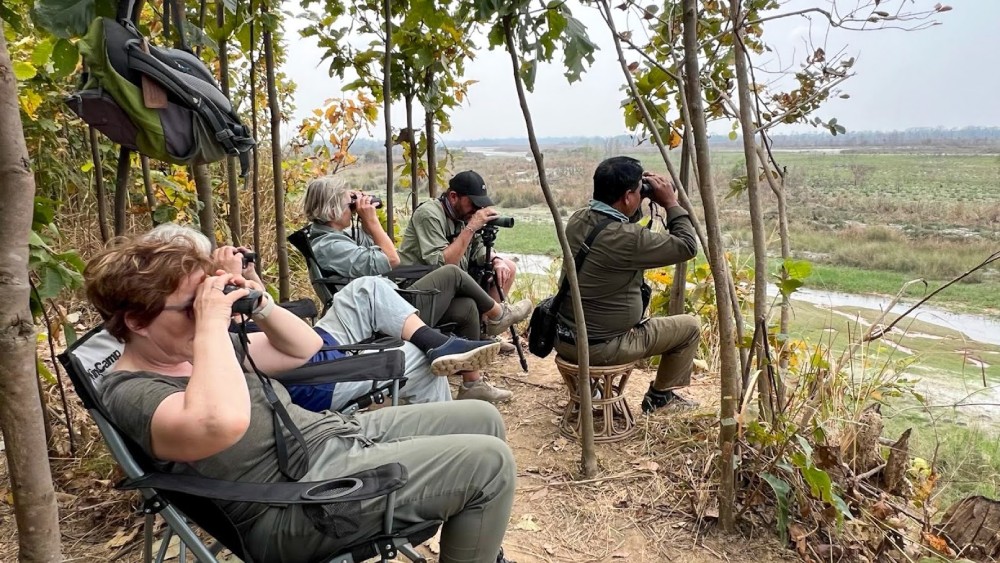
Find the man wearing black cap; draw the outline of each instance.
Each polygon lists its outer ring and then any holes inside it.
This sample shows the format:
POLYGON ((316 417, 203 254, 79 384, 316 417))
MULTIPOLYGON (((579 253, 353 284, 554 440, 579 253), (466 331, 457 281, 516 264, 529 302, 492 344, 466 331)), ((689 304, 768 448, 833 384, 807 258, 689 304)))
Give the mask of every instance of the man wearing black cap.
MULTIPOLYGON (((434 265, 455 264, 468 272, 470 265, 484 265, 486 261, 486 251, 478 231, 490 221, 498 216, 487 193, 487 187, 482 177, 473 170, 458 173, 450 179, 448 191, 436 200, 427 201, 415 210, 405 230, 398 253, 402 264, 421 264, 434 265)), ((515 263, 505 258, 495 255, 490 257, 497 281, 504 290, 504 295, 508 295, 516 273, 515 263)), ((496 290, 491 288, 491 295, 497 300, 496 290)))

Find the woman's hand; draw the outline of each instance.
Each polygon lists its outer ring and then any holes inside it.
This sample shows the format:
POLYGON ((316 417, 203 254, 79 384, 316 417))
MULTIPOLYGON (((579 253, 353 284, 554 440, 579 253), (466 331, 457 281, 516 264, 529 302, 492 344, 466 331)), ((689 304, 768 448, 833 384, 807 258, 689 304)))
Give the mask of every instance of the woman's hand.
POLYGON ((356 212, 366 230, 371 234, 371 229, 376 227, 381 230, 381 225, 377 214, 376 207, 372 205, 372 196, 361 192, 354 192, 356 199, 354 203, 356 212))
POLYGON ((243 268, 244 253, 252 251, 243 247, 223 246, 214 250, 211 256, 217 267, 218 267, 229 273, 239 275, 243 278, 256 282, 259 286, 263 287, 263 283, 256 271, 255 264, 252 260, 247 262, 247 267, 243 268))
POLYGON ((253 284, 240 276, 231 274, 219 269, 214 276, 206 276, 205 280, 200 284, 195 294, 193 306, 197 327, 212 325, 216 323, 222 324, 228 328, 232 314, 232 305, 239 299, 248 295, 249 291, 245 288, 253 284), (227 294, 223 292, 226 285, 235 285, 240 288, 227 294))

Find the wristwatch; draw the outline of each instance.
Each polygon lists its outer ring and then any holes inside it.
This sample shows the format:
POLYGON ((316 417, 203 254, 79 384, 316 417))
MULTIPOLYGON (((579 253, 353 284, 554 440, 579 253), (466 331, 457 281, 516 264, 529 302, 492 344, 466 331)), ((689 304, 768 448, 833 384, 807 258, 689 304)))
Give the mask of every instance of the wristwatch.
POLYGON ((262 294, 260 306, 259 304, 257 308, 255 308, 251 315, 251 319, 255 320, 262 320, 267 318, 275 308, 275 304, 274 301, 266 291, 262 294))

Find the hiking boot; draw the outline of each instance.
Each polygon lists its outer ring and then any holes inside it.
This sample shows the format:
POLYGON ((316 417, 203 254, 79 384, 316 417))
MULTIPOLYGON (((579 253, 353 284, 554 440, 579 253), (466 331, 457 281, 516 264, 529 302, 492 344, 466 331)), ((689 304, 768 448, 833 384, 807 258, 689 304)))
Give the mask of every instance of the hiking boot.
POLYGON ((499 353, 505 355, 510 355, 516 353, 516 347, 513 343, 503 340, 496 341, 500 344, 499 353))
POLYGON ((526 319, 531 314, 533 307, 532 302, 528 299, 524 299, 513 304, 505 303, 501 303, 502 313, 495 319, 486 319, 486 330, 488 335, 493 336, 499 335, 505 332, 513 325, 526 319))
POLYGON ((673 392, 673 390, 660 391, 655 389, 651 382, 649 388, 645 394, 641 404, 642 412, 647 415, 661 409, 682 410, 692 409, 698 407, 698 403, 694 401, 687 399, 673 392))
POLYGON ((449 375, 463 371, 473 371, 481 369, 493 361, 500 349, 500 343, 488 340, 472 341, 454 336, 450 336, 448 341, 436 348, 429 350, 426 355, 431 364, 431 370, 434 375, 449 375))
POLYGON ((496 559, 496 563, 516 563, 516 561, 506 558, 504 552, 503 548, 501 547, 496 559))
POLYGON ((509 401, 513 397, 513 393, 509 390, 497 388, 481 379, 473 382, 468 386, 464 383, 459 386, 457 400, 469 400, 471 399, 480 400, 492 403, 497 403, 509 401))

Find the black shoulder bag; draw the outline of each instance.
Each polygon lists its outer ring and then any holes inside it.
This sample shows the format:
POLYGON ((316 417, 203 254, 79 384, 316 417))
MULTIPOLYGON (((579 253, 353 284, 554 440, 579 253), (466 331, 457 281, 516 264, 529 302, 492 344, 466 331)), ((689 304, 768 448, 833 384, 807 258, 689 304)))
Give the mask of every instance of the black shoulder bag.
MULTIPOLYGON (((552 350, 554 346, 558 321, 558 312, 569 291, 568 281, 565 276, 556 295, 543 300, 536 305, 529 322, 528 345, 530 353, 544 359, 552 350)), ((608 217, 593 228, 574 258, 577 273, 579 273, 597 235, 607 226, 616 220, 608 217)))

